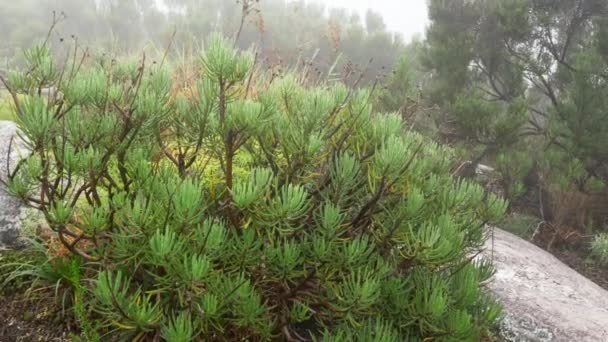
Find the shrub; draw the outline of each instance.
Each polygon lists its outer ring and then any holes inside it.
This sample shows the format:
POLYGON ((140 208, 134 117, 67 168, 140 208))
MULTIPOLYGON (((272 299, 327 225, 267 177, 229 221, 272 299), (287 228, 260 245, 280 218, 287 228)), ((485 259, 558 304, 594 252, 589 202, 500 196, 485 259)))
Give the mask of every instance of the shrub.
POLYGON ((213 34, 200 58, 200 71, 187 82, 173 82, 171 64, 142 62, 138 65, 85 63, 59 71, 54 67, 35 68, 36 61, 47 61, 48 49, 40 48, 29 54, 34 73, 12 73, 11 92, 27 95, 16 105, 18 122, 33 153, 10 176, 9 189, 42 212, 66 250, 83 262, 79 279, 87 308, 77 308, 80 314, 93 311, 107 332, 124 338, 163 339, 170 341, 209 340, 298 340, 302 339, 403 341, 408 340, 476 341, 496 320, 501 309, 478 286, 492 275, 491 266, 470 258, 483 246, 485 225, 501 218, 506 203, 467 181, 455 183, 449 174, 451 152, 413 132, 404 132, 399 116, 375 114, 369 102, 370 90, 350 90, 341 84, 309 86, 295 74, 271 81, 255 71, 252 54, 233 50, 231 43, 213 34), (63 99, 47 99, 35 95, 40 86, 55 86, 63 92, 63 99))
POLYGON ((592 258, 596 260, 599 265, 604 266, 608 265, 608 233, 602 233, 595 236, 591 244, 591 254, 592 258))

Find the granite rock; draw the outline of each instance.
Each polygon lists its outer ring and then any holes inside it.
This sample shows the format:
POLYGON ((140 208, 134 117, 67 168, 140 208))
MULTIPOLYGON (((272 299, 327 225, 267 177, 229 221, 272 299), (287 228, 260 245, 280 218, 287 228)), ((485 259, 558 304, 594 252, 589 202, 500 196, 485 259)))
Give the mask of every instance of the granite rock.
POLYGON ((563 263, 554 256, 529 242, 495 227, 486 245, 486 250, 483 257, 492 260, 497 273, 487 285, 489 289, 503 305, 505 314, 500 326, 500 335, 504 340, 518 342, 572 341, 583 342, 608 341, 608 292, 563 263))

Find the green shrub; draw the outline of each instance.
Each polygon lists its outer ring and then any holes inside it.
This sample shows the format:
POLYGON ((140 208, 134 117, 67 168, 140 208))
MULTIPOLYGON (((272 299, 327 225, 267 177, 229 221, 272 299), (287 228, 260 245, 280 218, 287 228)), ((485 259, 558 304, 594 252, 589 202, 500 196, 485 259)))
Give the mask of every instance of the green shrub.
POLYGON ((591 255, 593 259, 597 261, 601 266, 608 266, 608 233, 602 233, 595 236, 591 244, 591 255))
POLYGON ((500 309, 478 286, 493 274, 489 264, 472 262, 470 257, 483 246, 485 224, 502 218, 506 203, 465 180, 456 184, 449 174, 451 152, 415 133, 404 131, 399 116, 375 114, 369 102, 370 90, 351 91, 341 84, 309 86, 295 74, 266 83, 264 75, 253 75, 253 56, 232 50, 231 43, 214 34, 200 59, 200 73, 191 84, 173 81, 171 64, 142 64, 134 68, 117 63, 89 64, 60 73, 47 62, 48 49, 35 49, 29 63, 45 63, 35 74, 13 73, 13 91, 28 95, 18 104, 18 122, 33 152, 10 177, 9 188, 13 193, 39 208, 67 251, 82 262, 78 294, 87 306, 76 310, 79 315, 93 314, 107 333, 125 338, 152 339, 161 337, 169 341, 210 340, 271 340, 298 339, 399 341, 429 339, 441 341, 474 341, 497 320, 500 309), (64 94, 63 101, 45 101, 33 95, 38 84, 58 87, 64 94))

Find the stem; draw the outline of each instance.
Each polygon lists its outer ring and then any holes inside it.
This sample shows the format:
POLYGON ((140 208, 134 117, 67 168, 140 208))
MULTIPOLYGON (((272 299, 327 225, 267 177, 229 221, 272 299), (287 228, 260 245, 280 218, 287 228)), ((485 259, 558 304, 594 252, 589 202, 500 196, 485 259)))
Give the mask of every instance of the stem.
POLYGON ((220 77, 219 84, 220 87, 219 92, 219 106, 220 126, 225 129, 226 102, 226 93, 225 84, 224 80, 220 77))
POLYGON ((241 17, 239 27, 236 33, 235 32, 234 42, 234 46, 235 48, 237 44, 243 29, 245 21, 251 11, 253 3, 253 1, 249 0, 243 0, 242 4, 241 17))
POLYGON ((234 154, 232 150, 232 135, 229 131, 225 144, 225 156, 226 160, 225 161, 226 165, 225 176, 226 186, 230 191, 233 186, 233 160, 234 154))
POLYGON ((220 79, 219 100, 219 108, 220 124, 225 133, 224 142, 225 156, 225 179, 226 187, 231 191, 233 184, 233 172, 234 142, 234 138, 233 134, 232 129, 226 129, 226 85, 223 79, 220 79))

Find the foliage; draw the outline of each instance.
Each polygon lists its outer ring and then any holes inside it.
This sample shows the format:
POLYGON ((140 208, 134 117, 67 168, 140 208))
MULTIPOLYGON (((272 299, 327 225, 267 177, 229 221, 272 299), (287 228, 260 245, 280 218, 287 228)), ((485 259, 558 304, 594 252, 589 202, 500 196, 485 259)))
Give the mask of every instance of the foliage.
POLYGON ((523 173, 534 160, 539 171, 545 175, 545 180, 565 190, 574 186, 581 191, 604 191, 608 180, 607 138, 608 128, 605 118, 608 94, 606 45, 599 40, 606 35, 607 2, 594 0, 554 1, 510 0, 498 1, 448 1, 430 1, 430 16, 432 23, 429 29, 424 62, 433 79, 426 93, 428 100, 444 108, 443 125, 454 128, 461 141, 472 142, 489 147, 474 160, 498 158, 498 168, 504 170, 508 163, 522 170, 511 170, 505 173, 507 193, 520 193, 523 173))
POLYGON ((378 107, 388 112, 392 112, 407 113, 412 101, 414 103, 417 97, 415 81, 416 81, 415 69, 412 65, 413 61, 403 55, 397 63, 386 85, 377 96, 378 107))
POLYGON ((591 244, 591 256, 602 266, 608 265, 608 234, 604 233, 595 236, 591 244))
POLYGON ((525 194, 527 190, 523 180, 532 170, 533 166, 533 162, 527 153, 520 152, 511 152, 510 154, 502 153, 497 156, 496 161, 496 169, 500 176, 500 179, 505 197, 510 200, 513 200, 525 194))
POLYGON ((3 251, 0 255, 0 294, 5 295, 18 292, 22 290, 25 291, 30 280, 25 275, 17 277, 14 276, 21 266, 28 263, 44 263, 45 259, 45 255, 34 249, 25 249, 23 250, 13 250, 3 251))
POLYGON ((422 98, 423 93, 428 83, 428 75, 424 70, 421 64, 421 56, 424 50, 422 41, 414 40, 404 48, 403 52, 388 78, 380 80, 374 102, 379 111, 390 113, 397 113, 402 116, 409 127, 425 135, 432 136, 435 132, 434 123, 431 116, 432 110, 422 98))
MULTIPOLYGON (((68 64, 64 72, 57 72, 55 64, 34 68, 51 57, 48 47, 29 50, 35 73, 12 72, 8 86, 16 99, 17 121, 33 153, 9 176, 9 191, 43 212, 50 226, 70 256, 66 260, 69 272, 59 272, 73 290, 77 316, 95 315, 106 332, 124 338, 150 339, 161 337, 168 341, 215 340, 349 339, 475 341, 496 321, 501 309, 482 292, 479 284, 492 276, 491 266, 469 259, 483 246, 485 225, 501 219, 507 204, 468 181, 455 182, 449 174, 452 152, 405 128, 400 115, 376 115, 370 102, 372 90, 352 90, 340 83, 305 86, 297 73, 270 81, 256 70, 252 53, 234 51, 232 42, 216 34, 210 36, 189 82, 180 81, 171 63, 146 63, 146 59, 131 67, 121 62, 103 64, 94 58, 77 69, 68 64), (38 97, 40 84, 58 87, 64 98, 38 97)), ((82 326, 89 334, 96 327, 82 326)))
POLYGON ((515 101, 505 108, 498 103, 484 101, 481 97, 474 95, 461 95, 457 97, 456 101, 451 109, 456 120, 456 124, 464 135, 484 145, 490 145, 496 148, 506 146, 511 146, 517 142, 519 129, 526 119, 526 105, 522 102, 515 101))
MULTIPOLYGON (((84 269, 80 257, 58 258, 51 254, 49 249, 37 239, 29 241, 28 245, 22 249, 4 251, 0 256, 0 287, 2 295, 14 295, 23 296, 22 300, 30 300, 36 302, 44 302, 49 300, 48 293, 53 293, 60 309, 54 316, 57 320, 64 320, 74 317, 80 324, 84 341, 99 341, 99 337, 95 329, 95 323, 89 320, 89 306, 85 302, 87 289, 81 282, 81 273, 84 269)), ((73 340, 80 341, 79 336, 72 336, 73 340)))

